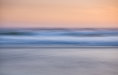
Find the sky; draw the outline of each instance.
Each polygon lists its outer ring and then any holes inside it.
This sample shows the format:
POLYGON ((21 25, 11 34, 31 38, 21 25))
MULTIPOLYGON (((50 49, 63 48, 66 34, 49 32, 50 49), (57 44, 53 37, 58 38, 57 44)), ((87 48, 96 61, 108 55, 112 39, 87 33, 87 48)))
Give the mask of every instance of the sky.
POLYGON ((118 29, 118 4, 117 6, 118 0, 0 0, 0 11, 0 27, 5 27, 12 28, 16 27, 21 28, 38 27, 48 27, 65 28, 115 28, 117 27, 118 29))

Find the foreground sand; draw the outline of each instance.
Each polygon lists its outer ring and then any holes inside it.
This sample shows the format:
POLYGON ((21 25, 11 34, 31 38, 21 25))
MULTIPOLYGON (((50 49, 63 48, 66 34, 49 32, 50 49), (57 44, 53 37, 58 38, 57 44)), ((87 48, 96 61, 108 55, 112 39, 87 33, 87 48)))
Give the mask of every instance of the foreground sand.
POLYGON ((118 75, 118 52, 117 48, 80 48, 60 48, 62 49, 56 48, 1 48, 0 51, 0 75, 118 75))

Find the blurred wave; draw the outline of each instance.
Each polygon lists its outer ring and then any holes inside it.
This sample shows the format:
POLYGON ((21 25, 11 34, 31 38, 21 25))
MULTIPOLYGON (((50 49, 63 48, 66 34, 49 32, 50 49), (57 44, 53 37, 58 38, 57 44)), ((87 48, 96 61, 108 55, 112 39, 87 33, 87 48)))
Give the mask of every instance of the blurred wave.
POLYGON ((49 45, 71 45, 76 46, 74 45, 81 46, 118 46, 118 29, 1 29, 0 32, 0 45, 46 45, 44 46, 49 45))

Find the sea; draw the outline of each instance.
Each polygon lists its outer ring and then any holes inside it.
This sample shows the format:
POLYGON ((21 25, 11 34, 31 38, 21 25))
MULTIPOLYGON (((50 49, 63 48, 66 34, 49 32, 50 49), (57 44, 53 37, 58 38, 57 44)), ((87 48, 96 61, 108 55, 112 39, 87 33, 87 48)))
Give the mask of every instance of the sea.
POLYGON ((74 29, 54 28, 34 28, 24 29, 26 28, 18 29, 8 29, 4 28, 6 29, 0 29, 0 75, 118 75, 118 29, 114 29, 92 28, 84 28, 74 29))
POLYGON ((0 46, 10 46, 8 45, 13 46, 38 46, 42 47, 42 46, 46 47, 49 46, 53 47, 57 46, 74 47, 78 47, 93 46, 91 47, 100 46, 113 46, 117 47, 118 45, 118 29, 113 28, 109 29, 111 28, 84 28, 74 29, 58 28, 33 28, 35 29, 31 28, 27 29, 23 28, 25 29, 21 28, 23 29, 0 29, 0 46))

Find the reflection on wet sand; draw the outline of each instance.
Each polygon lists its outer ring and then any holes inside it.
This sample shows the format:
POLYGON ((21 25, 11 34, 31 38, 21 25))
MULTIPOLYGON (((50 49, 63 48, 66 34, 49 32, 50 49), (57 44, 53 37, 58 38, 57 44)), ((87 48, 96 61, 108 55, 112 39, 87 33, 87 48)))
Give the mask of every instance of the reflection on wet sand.
POLYGON ((13 48, 7 49, 9 48, 3 48, 5 49, 0 49, 0 75, 118 75, 118 50, 115 48, 108 48, 110 49, 104 48, 88 48, 90 49, 84 48, 75 48, 77 49, 71 48, 72 49, 65 48, 61 49, 51 48, 47 49, 43 48, 31 48, 33 49, 27 48, 13 48))

